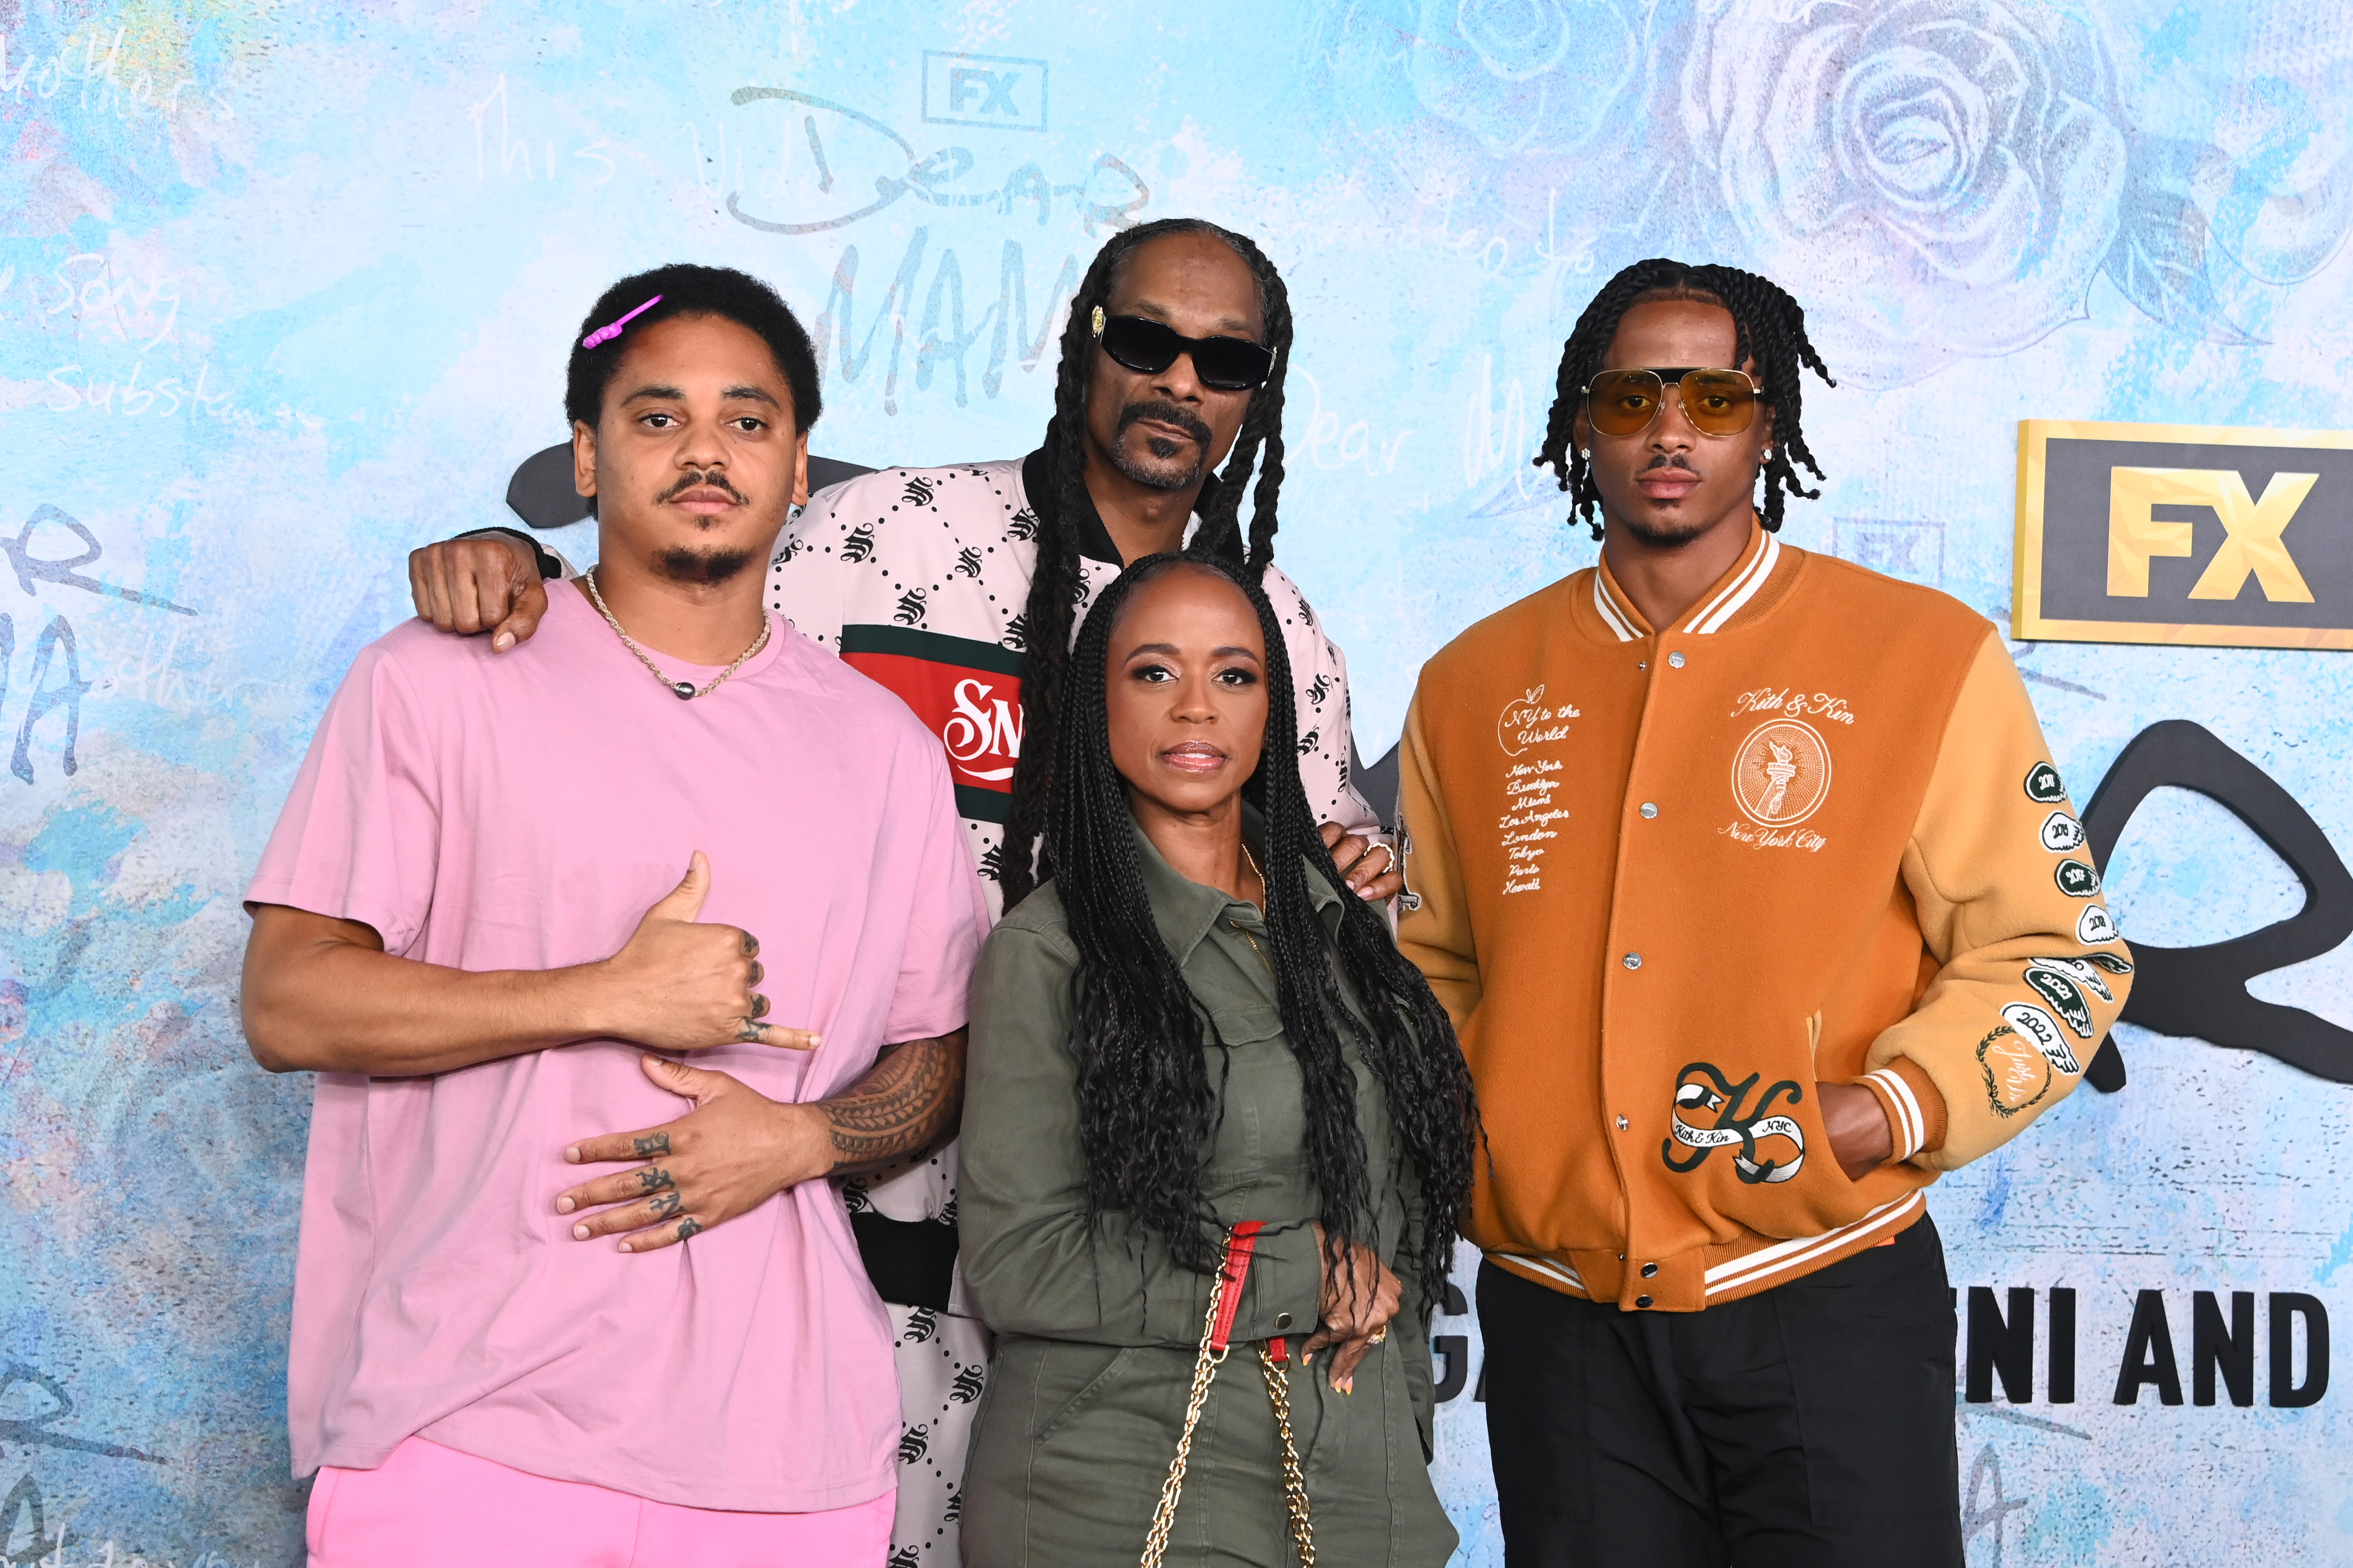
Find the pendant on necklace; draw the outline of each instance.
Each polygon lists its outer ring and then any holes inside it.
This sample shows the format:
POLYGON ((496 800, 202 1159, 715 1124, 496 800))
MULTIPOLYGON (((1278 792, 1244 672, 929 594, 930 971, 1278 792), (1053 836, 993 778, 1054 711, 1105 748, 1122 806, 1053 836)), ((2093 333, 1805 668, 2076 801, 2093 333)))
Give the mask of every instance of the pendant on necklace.
POLYGON ((697 696, 697 689, 691 682, 683 681, 670 682, 670 688, 681 700, 690 700, 697 696))

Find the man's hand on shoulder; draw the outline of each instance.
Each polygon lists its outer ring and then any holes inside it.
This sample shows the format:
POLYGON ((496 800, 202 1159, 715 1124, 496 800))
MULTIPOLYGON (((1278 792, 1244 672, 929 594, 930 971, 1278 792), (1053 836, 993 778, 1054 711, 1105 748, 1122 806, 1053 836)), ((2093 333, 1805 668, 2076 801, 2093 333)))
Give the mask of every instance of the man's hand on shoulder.
POLYGON ((536 557, 527 542, 495 533, 442 541, 410 552, 409 574, 416 612, 441 631, 468 635, 491 631, 493 651, 502 652, 533 637, 549 605, 536 557))

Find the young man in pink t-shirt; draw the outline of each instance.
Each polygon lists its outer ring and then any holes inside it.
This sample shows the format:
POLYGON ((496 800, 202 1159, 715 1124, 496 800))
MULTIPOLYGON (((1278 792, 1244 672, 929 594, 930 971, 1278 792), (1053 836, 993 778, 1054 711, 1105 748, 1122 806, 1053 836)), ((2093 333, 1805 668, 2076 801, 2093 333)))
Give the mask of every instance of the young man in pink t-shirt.
POLYGON ((597 499, 600 564, 557 596, 539 638, 505 656, 412 622, 364 650, 326 713, 253 884, 244 1008, 253 1054, 268 1068, 317 1072, 290 1361, 290 1426, 297 1473, 320 1472, 309 1515, 311 1563, 879 1564, 888 1541, 899 1428, 888 1316, 865 1277, 839 1195, 828 1180, 917 1152, 952 1126, 961 1076, 965 977, 987 919, 944 758, 901 701, 763 612, 758 571, 806 479, 807 430, 818 410, 817 367, 802 328, 765 284, 724 269, 672 266, 618 283, 591 313, 567 377, 579 489, 597 499))

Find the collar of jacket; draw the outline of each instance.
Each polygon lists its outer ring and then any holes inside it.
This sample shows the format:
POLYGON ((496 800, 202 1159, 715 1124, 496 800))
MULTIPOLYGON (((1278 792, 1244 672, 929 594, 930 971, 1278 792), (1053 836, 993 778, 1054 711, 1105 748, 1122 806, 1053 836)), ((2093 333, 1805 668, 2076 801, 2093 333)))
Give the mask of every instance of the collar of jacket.
MULTIPOLYGON (((1263 928, 1261 911, 1247 900, 1233 899, 1221 890, 1192 881, 1170 867, 1141 828, 1131 821, 1146 892, 1162 939, 1181 967, 1219 921, 1230 915, 1242 924, 1263 928)), ((1325 878, 1311 864, 1305 868, 1309 900, 1328 935, 1335 937, 1345 909, 1325 878)), ((1262 856, 1265 835, 1264 819, 1257 807, 1243 802, 1243 835, 1254 852, 1262 856)))
MULTIPOLYGON (((1783 569, 1792 558, 1775 534, 1766 532, 1752 516, 1750 536, 1740 555, 1728 571, 1666 630, 1672 634, 1690 636, 1710 635, 1744 626, 1764 614, 1780 596, 1791 574, 1783 569)), ((1593 582, 1592 606, 1605 629, 1605 637, 1622 642, 1640 641, 1657 635, 1616 583, 1605 553, 1599 558, 1593 582)))
MULTIPOLYGON (((1124 564, 1091 497, 1082 486, 1080 515, 1076 521, 1079 550, 1082 558, 1120 567, 1124 564)), ((1021 471, 1024 489, 1031 509, 1041 516, 1053 505, 1051 475, 1045 450, 1041 447, 1023 459, 1021 471)), ((1218 493, 1219 480, 1214 472, 1205 475, 1194 508, 1194 516, 1201 516, 1218 493)), ((1219 552, 1235 564, 1241 564, 1244 555, 1230 541, 1229 549, 1219 552)))

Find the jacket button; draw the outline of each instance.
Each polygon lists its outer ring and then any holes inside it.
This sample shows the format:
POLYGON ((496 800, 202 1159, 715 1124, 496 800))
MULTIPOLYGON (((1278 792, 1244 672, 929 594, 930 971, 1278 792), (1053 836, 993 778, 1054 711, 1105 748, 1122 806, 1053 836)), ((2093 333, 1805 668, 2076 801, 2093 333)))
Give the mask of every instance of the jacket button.
POLYGON ((1653 1299, 1647 1294, 1640 1296, 1636 1299, 1635 1305, 1638 1309, 1648 1309, 1653 1304, 1653 1299))
POLYGON ((1628 1130, 1630 1125, 1629 1119, 1622 1114, 1616 1117, 1616 1126, 1620 1131, 1628 1130))
POLYGON ((1638 661, 1638 672, 1647 672, 1647 661, 1638 661))
POLYGON ((1643 802, 1640 807, 1640 815, 1646 819, 1654 818, 1658 816, 1658 805, 1652 802, 1643 802))
POLYGON ((1624 967, 1630 970, 1638 970, 1641 965, 1642 961, 1640 952, 1629 952, 1624 955, 1622 961, 1624 967))
POLYGON ((1293 1325, 1293 1315, 1286 1311, 1278 1313, 1274 1321, 1274 1326, 1278 1331, 1288 1331, 1293 1325))
POLYGON ((1683 654, 1679 651, 1670 652, 1668 662, 1672 668, 1680 668, 1685 665, 1685 659, 1683 654))
POLYGON ((1655 1277, 1659 1271, 1659 1266, 1654 1262, 1650 1262, 1642 1265, 1641 1270, 1641 1276, 1647 1279, 1655 1277))

